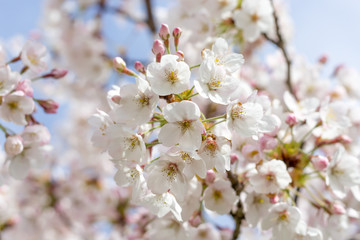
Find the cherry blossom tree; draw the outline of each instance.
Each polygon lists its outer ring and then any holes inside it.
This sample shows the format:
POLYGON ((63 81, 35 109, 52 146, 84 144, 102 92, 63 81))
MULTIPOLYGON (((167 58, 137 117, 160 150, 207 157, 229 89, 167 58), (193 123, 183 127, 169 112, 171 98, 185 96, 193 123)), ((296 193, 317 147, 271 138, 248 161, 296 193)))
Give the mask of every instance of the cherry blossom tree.
MULTIPOLYGON (((293 26, 285 3, 280 0, 180 0, 166 6, 167 12, 159 11, 151 0, 122 1, 118 3, 110 0, 50 0, 45 2, 41 36, 23 42, 15 55, 0 44, 0 128, 5 135, 0 180, 0 239, 180 239, 280 239, 303 239, 320 240, 355 239, 359 238, 360 164, 359 118, 360 74, 356 69, 341 64, 330 77, 322 71, 328 60, 324 56, 314 63, 306 61, 292 43, 293 26), (116 21, 123 33, 130 27, 138 34, 145 30, 152 40, 145 40, 149 49, 138 58, 128 53, 125 46, 121 48, 107 35, 109 18, 116 21), (35 113, 40 109, 47 114, 56 113, 60 105, 67 109, 51 135, 46 126, 40 123, 35 113), (22 126, 19 131, 11 123, 22 126)), ((134 42, 137 35, 132 32, 128 35, 134 42)))

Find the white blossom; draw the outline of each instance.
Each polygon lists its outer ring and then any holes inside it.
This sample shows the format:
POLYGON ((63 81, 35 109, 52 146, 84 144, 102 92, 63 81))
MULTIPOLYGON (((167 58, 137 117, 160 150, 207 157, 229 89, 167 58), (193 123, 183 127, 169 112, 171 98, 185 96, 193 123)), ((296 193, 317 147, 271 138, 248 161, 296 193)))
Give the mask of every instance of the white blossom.
POLYGON ((25 116, 25 115, 30 114, 34 111, 35 105, 33 99, 30 98, 26 96, 25 95, 22 91, 16 91, 4 97, 3 101, 0 107, 0 115, 3 120, 10 122, 12 122, 19 125, 26 125, 27 123, 25 116))
POLYGON ((47 65, 45 61, 44 62, 42 58, 46 56, 47 52, 47 51, 46 47, 42 44, 38 42, 31 41, 27 41, 29 42, 26 42, 21 52, 21 58, 22 62, 32 70, 37 73, 39 73, 47 69, 47 65))
POLYGON ((248 41, 253 42, 259 37, 261 33, 268 33, 272 30, 273 24, 273 15, 272 17, 273 10, 269 0, 244 0, 241 4, 241 9, 235 11, 233 16, 235 23, 236 27, 242 29, 244 38, 248 41))
POLYGON ((19 73, 15 72, 12 72, 10 66, 8 65, 1 66, 0 64, 0 96, 4 96, 12 91, 16 86, 20 79, 20 77, 19 73))
POLYGON ((204 192, 204 198, 203 196, 205 207, 220 214, 225 214, 229 213, 237 199, 235 191, 233 190, 229 181, 221 180, 223 179, 218 179, 212 184, 207 187, 204 192))
POLYGON ((178 94, 186 90, 188 86, 190 79, 191 72, 189 67, 186 63, 182 61, 178 62, 177 59, 178 57, 175 55, 163 55, 160 63, 154 62, 149 65, 147 69, 147 79, 150 83, 152 90, 157 94, 162 96, 172 94, 178 94))
POLYGON ((345 193, 345 188, 354 186, 360 184, 360 176, 359 167, 360 169, 359 159, 346 153, 345 149, 342 147, 340 147, 331 160, 329 165, 327 169, 326 180, 326 184, 332 188, 335 192, 341 196, 345 193))
POLYGON ((283 240, 292 239, 295 234, 296 229, 300 221, 301 215, 300 210, 296 207, 290 206, 286 203, 278 203, 270 208, 269 212, 263 219, 261 225, 263 230, 267 230, 272 228, 273 237, 274 239, 283 240))
POLYGON ((201 135, 204 130, 203 125, 199 119, 200 117, 200 110, 198 106, 193 102, 189 101, 182 101, 169 104, 163 109, 163 114, 165 119, 168 123, 161 127, 158 137, 159 141, 164 145, 169 147, 179 143, 179 147, 185 151, 192 151, 197 149, 200 147, 202 139, 201 135))
POLYGON ((258 193, 276 193, 283 189, 287 187, 292 180, 287 170, 284 162, 280 160, 274 159, 273 160, 265 162, 257 168, 257 172, 251 176, 249 180, 254 189, 258 193))

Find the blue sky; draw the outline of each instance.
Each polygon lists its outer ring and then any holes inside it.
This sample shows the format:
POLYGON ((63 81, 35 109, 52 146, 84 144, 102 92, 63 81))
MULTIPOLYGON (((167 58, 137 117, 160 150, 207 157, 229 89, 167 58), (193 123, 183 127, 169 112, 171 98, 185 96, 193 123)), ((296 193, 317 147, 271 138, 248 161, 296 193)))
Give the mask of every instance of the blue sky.
MULTIPOLYGON (((330 58, 330 64, 345 63, 360 69, 360 62, 358 56, 360 52, 360 32, 357 26, 360 22, 360 1, 356 0, 291 0, 286 2, 290 7, 290 12, 295 24, 295 37, 293 43, 298 52, 306 56, 309 61, 315 61, 321 54, 326 53, 330 58)), ((30 31, 39 25, 39 19, 41 15, 43 0, 0 0, 0 39, 6 39, 17 34, 28 35, 30 31)))

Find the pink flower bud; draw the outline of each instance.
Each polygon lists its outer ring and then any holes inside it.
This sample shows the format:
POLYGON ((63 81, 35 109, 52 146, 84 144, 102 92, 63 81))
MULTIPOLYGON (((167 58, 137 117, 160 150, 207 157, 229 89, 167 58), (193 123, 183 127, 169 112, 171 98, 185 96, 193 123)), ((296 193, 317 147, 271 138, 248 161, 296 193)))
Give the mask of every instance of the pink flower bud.
POLYGON ((120 57, 115 57, 113 60, 113 66, 117 72, 122 73, 123 73, 130 76, 135 76, 136 78, 137 74, 136 73, 126 67, 126 64, 124 60, 120 57))
POLYGON ((117 95, 113 96, 111 99, 114 103, 119 104, 120 104, 121 96, 117 95))
POLYGON ((237 154, 232 153, 230 156, 230 160, 231 164, 233 164, 238 161, 239 158, 238 158, 237 154))
POLYGON ((33 89, 31 85, 31 81, 29 79, 25 79, 25 80, 18 82, 17 87, 16 85, 16 90, 24 92, 26 96, 31 97, 32 99, 33 95, 33 89))
POLYGON ((174 27, 173 33, 172 33, 174 38, 180 38, 180 37, 182 33, 182 32, 181 28, 177 27, 175 29, 174 27))
POLYGON ((43 108, 46 113, 57 113, 57 109, 59 108, 59 104, 56 102, 50 99, 48 100, 37 100, 37 101, 42 108, 43 108))
POLYGON ((156 57, 156 61, 159 62, 160 62, 162 54, 163 56, 165 52, 165 47, 163 43, 159 40, 155 40, 153 44, 153 46, 152 50, 154 54, 156 57))
POLYGON ((177 29, 176 27, 173 31, 174 43, 176 51, 179 43, 179 41, 180 37, 182 33, 182 30, 181 29, 177 27, 177 29))
POLYGON ((68 71, 64 69, 52 69, 51 73, 49 74, 51 74, 53 78, 57 79, 65 77, 67 75, 68 71))
POLYGON ((168 25, 166 24, 162 24, 159 32, 159 36, 162 40, 166 40, 169 39, 170 35, 170 31, 168 25))
POLYGON ((297 124, 298 122, 298 121, 295 115, 291 113, 287 116, 287 117, 285 122, 291 127, 297 124))
POLYGON ((202 221, 199 215, 195 215, 197 216, 193 217, 190 219, 189 220, 190 225, 194 227, 198 227, 202 222, 202 221))
POLYGON ((326 64, 328 60, 328 56, 325 54, 323 55, 319 58, 318 62, 322 64, 326 64))
POLYGON ((113 65, 115 69, 119 72, 123 72, 126 68, 126 64, 124 60, 120 57, 115 57, 113 60, 113 65))
POLYGON ((311 158, 311 161, 315 169, 319 171, 325 170, 329 164, 329 161, 327 157, 318 155, 316 155, 311 158))
POLYGON ((337 201, 333 203, 331 207, 333 213, 336 214, 344 214, 346 213, 346 209, 344 208, 343 204, 337 201))
POLYGON ((40 77, 43 78, 53 78, 57 79, 62 78, 67 75, 68 71, 64 69, 52 69, 51 72, 40 77))
POLYGON ((5 145, 4 144, 5 151, 7 155, 12 156, 16 155, 22 152, 24 147, 23 146, 22 138, 21 137, 17 135, 13 135, 6 138, 5 145))
POLYGON ((270 203, 275 204, 279 202, 279 196, 277 195, 273 195, 269 197, 269 199, 270 203))
POLYGON ((211 184, 215 181, 216 175, 214 171, 210 170, 208 170, 206 176, 206 178, 205 179, 207 184, 211 184))
POLYGON ((352 140, 349 136, 345 135, 342 135, 338 137, 340 142, 344 144, 349 144, 353 141, 352 140))
POLYGON ((140 62, 138 61, 136 61, 134 66, 137 71, 144 74, 146 73, 144 65, 140 62))
POLYGON ((179 50, 179 51, 176 52, 176 54, 179 58, 178 57, 177 61, 184 61, 184 53, 183 52, 179 50))

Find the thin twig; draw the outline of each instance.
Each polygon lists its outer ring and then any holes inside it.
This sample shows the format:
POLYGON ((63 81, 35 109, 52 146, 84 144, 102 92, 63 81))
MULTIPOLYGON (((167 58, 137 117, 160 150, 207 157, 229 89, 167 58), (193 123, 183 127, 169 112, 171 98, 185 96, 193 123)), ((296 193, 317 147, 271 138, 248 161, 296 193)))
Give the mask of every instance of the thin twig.
MULTIPOLYGON (((235 240, 237 239, 240 233, 241 229, 240 229, 242 221, 245 217, 241 200, 239 199, 238 203, 237 204, 237 210, 235 213, 231 212, 231 216, 232 216, 234 220, 236 225, 233 234, 232 239, 235 240)), ((230 171, 227 171, 227 175, 229 180, 230 180, 232 187, 235 191, 238 197, 244 188, 244 185, 238 181, 238 176, 230 171)))
POLYGON ((146 21, 149 27, 149 28, 154 35, 156 34, 156 26, 153 15, 151 0, 144 0, 145 2, 147 13, 147 21, 146 21))
POLYGON ((263 35, 267 40, 271 42, 278 47, 279 47, 285 59, 287 71, 286 78, 286 84, 289 90, 296 99, 296 97, 295 93, 291 85, 291 61, 287 52, 283 38, 280 31, 279 21, 274 5, 273 0, 270 0, 273 10, 273 18, 274 18, 276 34, 278 39, 276 41, 268 37, 267 34, 264 33, 263 35))

